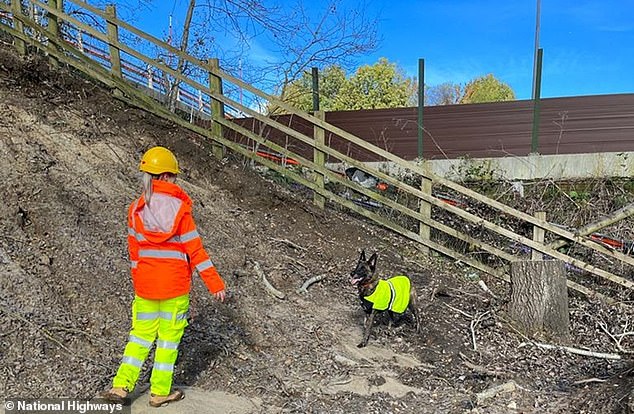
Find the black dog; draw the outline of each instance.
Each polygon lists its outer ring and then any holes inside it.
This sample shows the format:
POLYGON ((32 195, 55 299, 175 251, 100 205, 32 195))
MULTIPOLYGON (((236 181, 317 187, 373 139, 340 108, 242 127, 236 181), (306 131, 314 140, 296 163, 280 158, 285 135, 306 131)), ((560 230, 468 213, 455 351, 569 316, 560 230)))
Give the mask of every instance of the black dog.
POLYGON ((355 269, 351 274, 351 283, 356 286, 366 315, 364 323, 364 337, 358 347, 365 347, 369 339, 375 314, 387 311, 390 318, 390 327, 395 313, 400 314, 409 309, 414 317, 417 332, 420 332, 420 320, 417 308, 417 295, 407 276, 398 276, 385 280, 379 279, 376 270, 377 255, 375 252, 366 262, 365 251, 362 251, 355 269))

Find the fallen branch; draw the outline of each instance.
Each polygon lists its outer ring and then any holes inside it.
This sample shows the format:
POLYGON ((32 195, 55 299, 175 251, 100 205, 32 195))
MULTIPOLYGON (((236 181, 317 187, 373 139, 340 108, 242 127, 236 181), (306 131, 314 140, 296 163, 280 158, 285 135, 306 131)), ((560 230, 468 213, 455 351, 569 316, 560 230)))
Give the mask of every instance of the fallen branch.
POLYGON ((466 312, 451 306, 445 303, 442 303, 446 306, 452 310, 461 314, 466 317, 470 319, 470 329, 472 341, 473 350, 475 351, 477 350, 476 337, 475 331, 478 325, 485 317, 491 313, 491 311, 487 311, 481 314, 476 313, 476 315, 474 316, 466 312))
POLYGON ((297 293, 307 293, 307 288, 313 284, 322 280, 326 278, 327 274, 322 274, 310 278, 303 283, 301 287, 297 289, 297 293))
POLYGON ((514 392, 517 388, 517 384, 512 380, 503 384, 492 387, 486 390, 476 394, 476 403, 479 404, 502 393, 514 392))
MULTIPOLYGON (((608 353, 604 353, 589 351, 571 347, 563 346, 534 342, 530 342, 538 347, 543 349, 554 350, 562 350, 569 353, 585 356, 607 359, 614 360, 620 360, 621 356, 618 354, 608 353)), ((528 343, 521 343, 520 347, 526 346, 528 343)))
POLYGON ((444 305, 448 307, 448 308, 465 316, 470 319, 474 318, 473 317, 473 316, 466 312, 451 306, 446 303, 443 302, 444 305))
POLYGON ((480 365, 475 364, 470 361, 468 357, 462 353, 459 353, 459 357, 460 356, 464 365, 478 374, 481 375, 496 377, 508 377, 509 373, 501 371, 493 370, 484 367, 480 365))
POLYGON ((299 250, 306 251, 307 249, 303 247, 298 245, 295 243, 291 241, 286 239, 282 239, 272 238, 271 240, 274 242, 278 243, 285 244, 295 249, 299 250))
POLYGON ((497 299, 497 297, 490 289, 483 280, 479 280, 478 285, 483 291, 489 294, 494 298, 497 299))
POLYGON ((86 336, 92 341, 100 342, 105 344, 109 344, 109 342, 105 340, 98 338, 92 333, 85 330, 56 326, 52 326, 48 329, 59 331, 65 331, 65 332, 81 334, 86 336))
POLYGON ((353 379, 352 377, 348 377, 348 378, 343 379, 332 382, 328 385, 333 386, 340 386, 345 385, 351 383, 353 379))
POLYGON ((620 360, 621 356, 617 354, 599 353, 570 347, 547 344, 535 342, 531 340, 527 336, 523 334, 507 321, 503 319, 507 323, 509 327, 523 338, 527 342, 522 342, 518 347, 523 347, 529 344, 532 344, 544 349, 548 349, 551 350, 556 349, 565 351, 571 353, 586 356, 608 359, 616 360, 620 360))
POLYGON ((291 261, 304 268, 305 269, 309 269, 309 267, 297 259, 294 258, 286 255, 283 256, 287 258, 291 261))
POLYGON ((475 329, 476 329, 478 324, 491 312, 489 311, 479 315, 477 313, 476 316, 471 320, 470 324, 470 328, 472 337, 472 341, 473 349, 475 352, 477 350, 476 337, 475 329))
POLYGON ((129 164, 125 162, 108 142, 105 142, 106 145, 116 157, 120 162, 122 165, 126 165, 129 164))
POLYGON ((602 383, 608 381, 604 379, 594 378, 588 378, 590 379, 579 380, 572 383, 574 385, 581 385, 589 383, 596 383, 594 382, 602 383))
POLYGON ((285 299, 285 294, 274 287, 268 280, 265 273, 261 268, 259 263, 253 260, 252 261, 255 272, 261 277, 264 284, 268 291, 275 297, 279 299, 285 299))
MULTIPOLYGON (((622 347, 621 342, 626 336, 630 336, 634 334, 633 332, 625 332, 621 334, 617 334, 615 335, 610 332, 608 328, 606 323, 601 320, 598 324, 601 329, 614 341, 619 352, 625 354, 630 354, 634 353, 634 351, 627 350, 622 347)), ((627 322, 626 324, 626 330, 627 328, 627 322)))

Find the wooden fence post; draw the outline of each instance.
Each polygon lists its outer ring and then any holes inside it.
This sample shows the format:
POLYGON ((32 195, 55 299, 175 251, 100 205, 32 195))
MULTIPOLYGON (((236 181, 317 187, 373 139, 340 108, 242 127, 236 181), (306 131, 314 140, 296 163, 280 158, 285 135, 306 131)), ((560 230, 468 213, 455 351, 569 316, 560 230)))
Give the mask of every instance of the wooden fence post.
MULTIPOLYGON (((419 201, 419 210, 421 214, 426 219, 431 219, 432 205, 421 198, 419 201)), ((431 240, 431 228, 427 225, 420 221, 419 222, 419 234, 423 240, 431 240)), ((432 181, 426 177, 422 177, 421 184, 421 191, 428 195, 432 195, 432 181)), ((428 172, 430 167, 429 163, 425 160, 423 160, 423 167, 426 172, 428 172)), ((427 246, 422 246, 422 251, 427 254, 429 254, 430 250, 427 246)))
MULTIPOLYGON (((54 35, 54 39, 47 39, 59 50, 63 50, 57 45, 61 40, 61 33, 59 21, 57 16, 48 12, 48 31, 54 35)), ((61 12, 63 11, 63 0, 48 0, 48 5, 53 8, 61 12)), ((49 61, 52 67, 59 67, 59 61, 54 57, 49 55, 49 61)))
MULTIPOLYGON (((325 144, 325 130, 315 125, 314 128, 314 138, 316 144, 325 144)), ((314 151, 313 162, 319 166, 325 166, 325 153, 315 148, 314 151)), ((325 207, 325 197, 314 191, 314 204, 323 210, 325 207)), ((324 189, 324 175, 316 172, 314 174, 314 180, 316 184, 320 189, 324 189)), ((321 120, 325 120, 325 111, 315 111, 314 116, 321 120)))
MULTIPOLYGON (((533 226, 533 241, 539 242, 539 243, 543 244, 545 240, 545 230, 537 226, 533 226)), ((540 251, 533 249, 531 256, 532 260, 543 260, 543 255, 540 251)), ((546 219, 546 212, 536 212, 535 215, 536 218, 545 221, 546 219)))
MULTIPOLYGON (((118 27, 114 22, 107 21, 107 32, 109 47, 111 69, 111 73, 118 78, 122 78, 120 51, 117 45, 119 40, 118 27)), ((106 6, 105 12, 107 17, 112 18, 116 18, 116 6, 112 4, 106 6)), ((117 88, 112 91, 115 96, 122 96, 123 92, 117 88)))
MULTIPOLYGON (((216 136, 222 138, 223 134, 223 130, 222 125, 218 122, 214 121, 214 117, 219 117, 224 119, 224 105, 221 101, 211 98, 211 113, 212 123, 211 128, 212 132, 212 136, 216 136)), ((212 73, 213 70, 219 70, 219 60, 216 58, 211 58, 209 61, 210 70, 209 75, 209 87, 211 92, 213 93, 222 95, 222 82, 221 78, 212 73)), ((218 141, 212 141, 212 153, 216 158, 221 159, 224 157, 224 148, 218 141)))
MULTIPOLYGON (((24 34, 23 24, 21 20, 23 15, 21 1, 19 0, 11 0, 11 7, 13 18, 13 26, 16 31, 20 34, 24 34)), ((26 53, 26 45, 24 41, 16 37, 14 39, 14 45, 18 54, 24 56, 26 53)))

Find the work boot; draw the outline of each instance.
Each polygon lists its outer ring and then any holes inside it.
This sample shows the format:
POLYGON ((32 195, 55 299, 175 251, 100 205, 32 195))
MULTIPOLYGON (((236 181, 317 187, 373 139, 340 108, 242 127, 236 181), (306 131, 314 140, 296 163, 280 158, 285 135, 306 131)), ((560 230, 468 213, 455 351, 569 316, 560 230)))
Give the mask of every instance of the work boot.
POLYGON ((113 387, 108 391, 104 392, 100 394, 100 398, 104 399, 111 402, 118 403, 126 405, 128 400, 128 392, 125 388, 121 387, 113 387))
POLYGON ((172 402, 176 402, 181 400, 185 398, 185 394, 180 389, 176 389, 169 394, 165 396, 161 396, 153 394, 150 395, 149 405, 153 407, 161 407, 166 406, 172 402))

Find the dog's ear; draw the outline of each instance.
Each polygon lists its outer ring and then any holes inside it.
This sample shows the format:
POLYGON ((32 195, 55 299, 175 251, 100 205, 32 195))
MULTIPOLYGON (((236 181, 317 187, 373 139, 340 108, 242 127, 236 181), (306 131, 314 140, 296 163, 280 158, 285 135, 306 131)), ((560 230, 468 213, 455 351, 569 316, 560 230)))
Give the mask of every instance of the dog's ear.
POLYGON ((362 250, 362 251, 360 255, 359 261, 361 262, 361 261, 365 262, 366 261, 365 250, 362 250))
POLYGON ((369 266, 372 273, 374 273, 376 269, 377 255, 377 253, 374 253, 367 262, 369 266))

